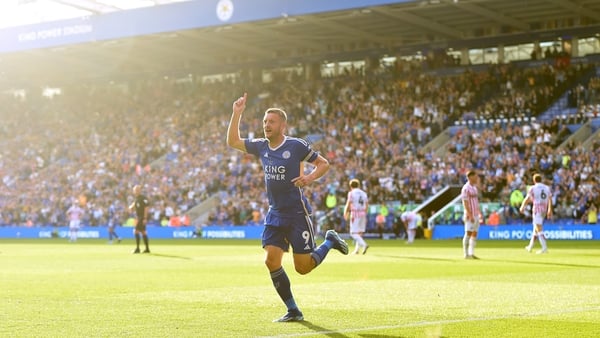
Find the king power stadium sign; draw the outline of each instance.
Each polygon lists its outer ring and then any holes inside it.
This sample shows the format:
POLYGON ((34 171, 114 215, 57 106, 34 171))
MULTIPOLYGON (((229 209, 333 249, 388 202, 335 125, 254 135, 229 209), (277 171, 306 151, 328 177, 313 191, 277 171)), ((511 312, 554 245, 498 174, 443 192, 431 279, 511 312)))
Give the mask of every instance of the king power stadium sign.
POLYGON ((158 6, 127 10, 63 20, 45 22, 37 24, 0 29, 0 53, 61 46, 118 39, 144 35, 170 32, 273 19, 289 16, 298 16, 310 14, 406 2, 413 0, 355 0, 333 1, 311 0, 245 0, 220 0, 218 1, 196 1, 182 2, 158 6))

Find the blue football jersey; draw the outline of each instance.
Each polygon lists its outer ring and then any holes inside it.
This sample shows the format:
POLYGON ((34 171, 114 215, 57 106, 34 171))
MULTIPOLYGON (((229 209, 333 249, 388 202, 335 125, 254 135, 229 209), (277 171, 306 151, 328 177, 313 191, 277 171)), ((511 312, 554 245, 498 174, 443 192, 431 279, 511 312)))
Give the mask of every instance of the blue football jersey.
POLYGON ((256 156, 260 159, 263 168, 269 203, 269 213, 279 216, 304 214, 310 215, 312 211, 303 193, 301 188, 295 187, 291 180, 296 177, 300 176, 300 172, 301 162, 313 162, 318 157, 318 153, 314 151, 306 141, 302 139, 286 136, 284 142, 276 148, 270 148, 267 139, 263 138, 250 139, 245 140, 245 144, 247 152, 256 156))

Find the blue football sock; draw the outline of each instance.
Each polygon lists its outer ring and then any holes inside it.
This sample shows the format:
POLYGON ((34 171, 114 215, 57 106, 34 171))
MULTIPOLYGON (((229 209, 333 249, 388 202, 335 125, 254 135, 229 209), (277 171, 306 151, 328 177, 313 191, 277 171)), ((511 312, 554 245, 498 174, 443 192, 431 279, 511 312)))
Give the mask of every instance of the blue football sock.
POLYGON ((298 309, 292 294, 290 281, 283 267, 270 273, 271 278, 274 286, 277 292, 289 310, 298 309))
POLYGON ((332 248, 334 243, 328 240, 325 240, 324 242, 311 253, 311 255, 316 264, 315 267, 321 264, 323 260, 324 260, 328 253, 332 248))

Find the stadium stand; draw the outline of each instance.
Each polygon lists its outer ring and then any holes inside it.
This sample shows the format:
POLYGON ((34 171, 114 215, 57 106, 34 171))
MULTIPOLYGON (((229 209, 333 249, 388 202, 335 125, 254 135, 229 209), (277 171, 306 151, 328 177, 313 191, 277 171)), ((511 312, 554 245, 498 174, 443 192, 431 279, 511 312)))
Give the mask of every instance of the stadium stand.
MULTIPOLYGON (((375 209, 369 217, 368 231, 376 232, 375 215, 388 208, 385 231, 394 232, 399 211, 417 206, 447 186, 462 184, 465 171, 473 167, 481 171, 483 199, 489 206, 485 213, 501 212, 500 222, 522 222, 510 200, 515 189, 524 192, 532 172, 542 172, 553 188, 558 217, 583 221, 588 209, 600 205, 598 185, 600 146, 598 139, 600 95, 599 66, 592 61, 564 63, 565 55, 552 55, 551 51, 541 59, 495 64, 470 65, 453 54, 437 49, 421 59, 404 60, 397 57, 393 63, 348 67, 338 73, 319 76, 283 70, 271 72, 272 81, 257 81, 251 74, 253 64, 234 75, 208 80, 192 76, 165 77, 161 71, 132 75, 116 83, 89 78, 61 84, 61 94, 50 97, 30 94, 26 96, 0 95, 2 145, 0 199, 2 226, 57 226, 65 224, 65 210, 75 199, 87 207, 85 223, 94 226, 105 226, 111 205, 124 223, 129 216, 124 207, 130 203, 132 185, 142 183, 153 201, 151 212, 153 225, 167 225, 170 218, 193 214, 193 224, 241 225, 259 223, 266 207, 260 168, 246 156, 225 147, 224 136, 232 99, 251 88, 248 116, 241 127, 244 134, 262 135, 261 113, 269 106, 280 106, 289 111, 292 135, 308 137, 332 164, 332 169, 322 182, 307 189, 322 227, 345 227, 339 211, 345 196, 345 184, 350 176, 363 180, 375 209), (433 148, 431 141, 443 133, 450 135, 447 142, 433 148), (590 132, 578 143, 572 136, 588 128, 590 132), (326 204, 328 195, 337 197, 334 206, 326 204), (213 201, 213 207, 206 207, 205 201, 213 201)), ((446 215, 436 223, 453 223, 458 211, 446 215)))
MULTIPOLYGON (((101 224, 107 220, 92 218, 94 208, 106 209, 111 204, 127 200, 130 185, 141 182, 147 185, 155 202, 152 212, 156 223, 168 215, 168 206, 177 213, 184 213, 212 194, 218 193, 222 202, 214 212, 214 223, 219 224, 244 224, 255 210, 264 214, 264 194, 260 185, 260 172, 254 163, 225 148, 222 142, 223 121, 220 111, 226 111, 226 93, 232 95, 242 90, 233 84, 219 83, 198 86, 158 80, 138 85, 133 93, 109 87, 75 88, 56 98, 30 102, 4 97, 3 107, 11 107, 2 114, 7 124, 4 163, 3 224, 59 224, 64 221, 62 210, 76 197, 88 200, 88 223, 101 224), (24 136, 19 127, 28 124, 28 131, 24 136)), ((552 138, 552 131, 563 129, 566 124, 561 120, 521 125, 491 125, 486 129, 464 128, 456 131, 447 146, 448 154, 443 158, 434 158, 424 152, 423 146, 431 137, 433 128, 425 122, 434 118, 433 112, 425 108, 425 117, 415 118, 415 106, 440 94, 435 88, 425 88, 420 97, 398 88, 403 100, 372 100, 370 96, 360 94, 361 75, 345 75, 341 77, 302 83, 309 92, 321 92, 326 86, 331 89, 327 96, 315 97, 293 91, 299 83, 287 83, 261 88, 273 98, 286 97, 288 101, 257 100, 251 108, 256 116, 244 129, 260 135, 260 112, 270 105, 293 106, 290 102, 306 102, 290 111, 291 117, 302 116, 291 134, 323 133, 323 141, 315 145, 332 160, 333 168, 325 184, 317 185, 310 191, 311 199, 324 208, 324 197, 332 190, 341 201, 343 188, 339 185, 348 175, 366 180, 374 204, 396 201, 417 204, 449 184, 459 184, 465 168, 472 166, 486 172, 484 198, 489 201, 506 200, 507 189, 525 188, 514 184, 504 176, 524 178, 531 170, 543 170, 550 178, 556 159, 545 161, 542 155, 552 153, 549 147, 561 142, 552 138), (332 123, 341 119, 344 125, 332 123), (359 91, 349 90, 356 85, 359 91)), ((446 88, 453 88, 452 82, 471 81, 460 77, 444 79, 446 88)), ((576 147, 568 150, 582 156, 576 147)), ((580 169, 578 157, 573 171, 580 169)), ((378 77, 371 82, 386 83, 378 77)), ((376 97, 384 93, 376 91, 371 94, 376 97)), ((577 196, 567 200, 578 203, 577 196)))

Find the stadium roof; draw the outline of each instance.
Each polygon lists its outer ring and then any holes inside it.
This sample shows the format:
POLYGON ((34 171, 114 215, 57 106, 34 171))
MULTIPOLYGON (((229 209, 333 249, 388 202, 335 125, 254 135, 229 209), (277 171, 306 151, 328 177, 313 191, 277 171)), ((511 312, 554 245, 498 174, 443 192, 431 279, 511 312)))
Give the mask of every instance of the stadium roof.
POLYGON ((57 20, 68 19, 86 16, 105 14, 117 11, 161 5, 177 2, 190 1, 188 0, 2 0, 0 3, 0 29, 13 26, 17 26, 57 20))
MULTIPOLYGON (((69 78, 114 76, 147 72, 168 72, 173 71, 206 73, 238 69, 242 66, 275 66, 292 65, 298 62, 317 62, 323 60, 343 60, 352 57, 360 58, 370 55, 396 55, 408 48, 458 48, 467 44, 483 47, 494 47, 506 40, 516 43, 539 41, 551 41, 564 38, 600 35, 600 0, 419 0, 335 11, 328 11, 297 16, 283 14, 276 18, 167 32, 127 38, 11 53, 0 54, 0 82, 30 80, 51 82, 65 79, 65 69, 69 70, 69 78)), ((37 3, 48 2, 59 3, 70 8, 103 13, 117 10, 115 5, 107 5, 105 0, 68 0, 43 1, 37 3)), ((140 1, 135 2, 167 3, 172 1, 140 1)), ((120 0, 112 3, 126 3, 120 0)))

